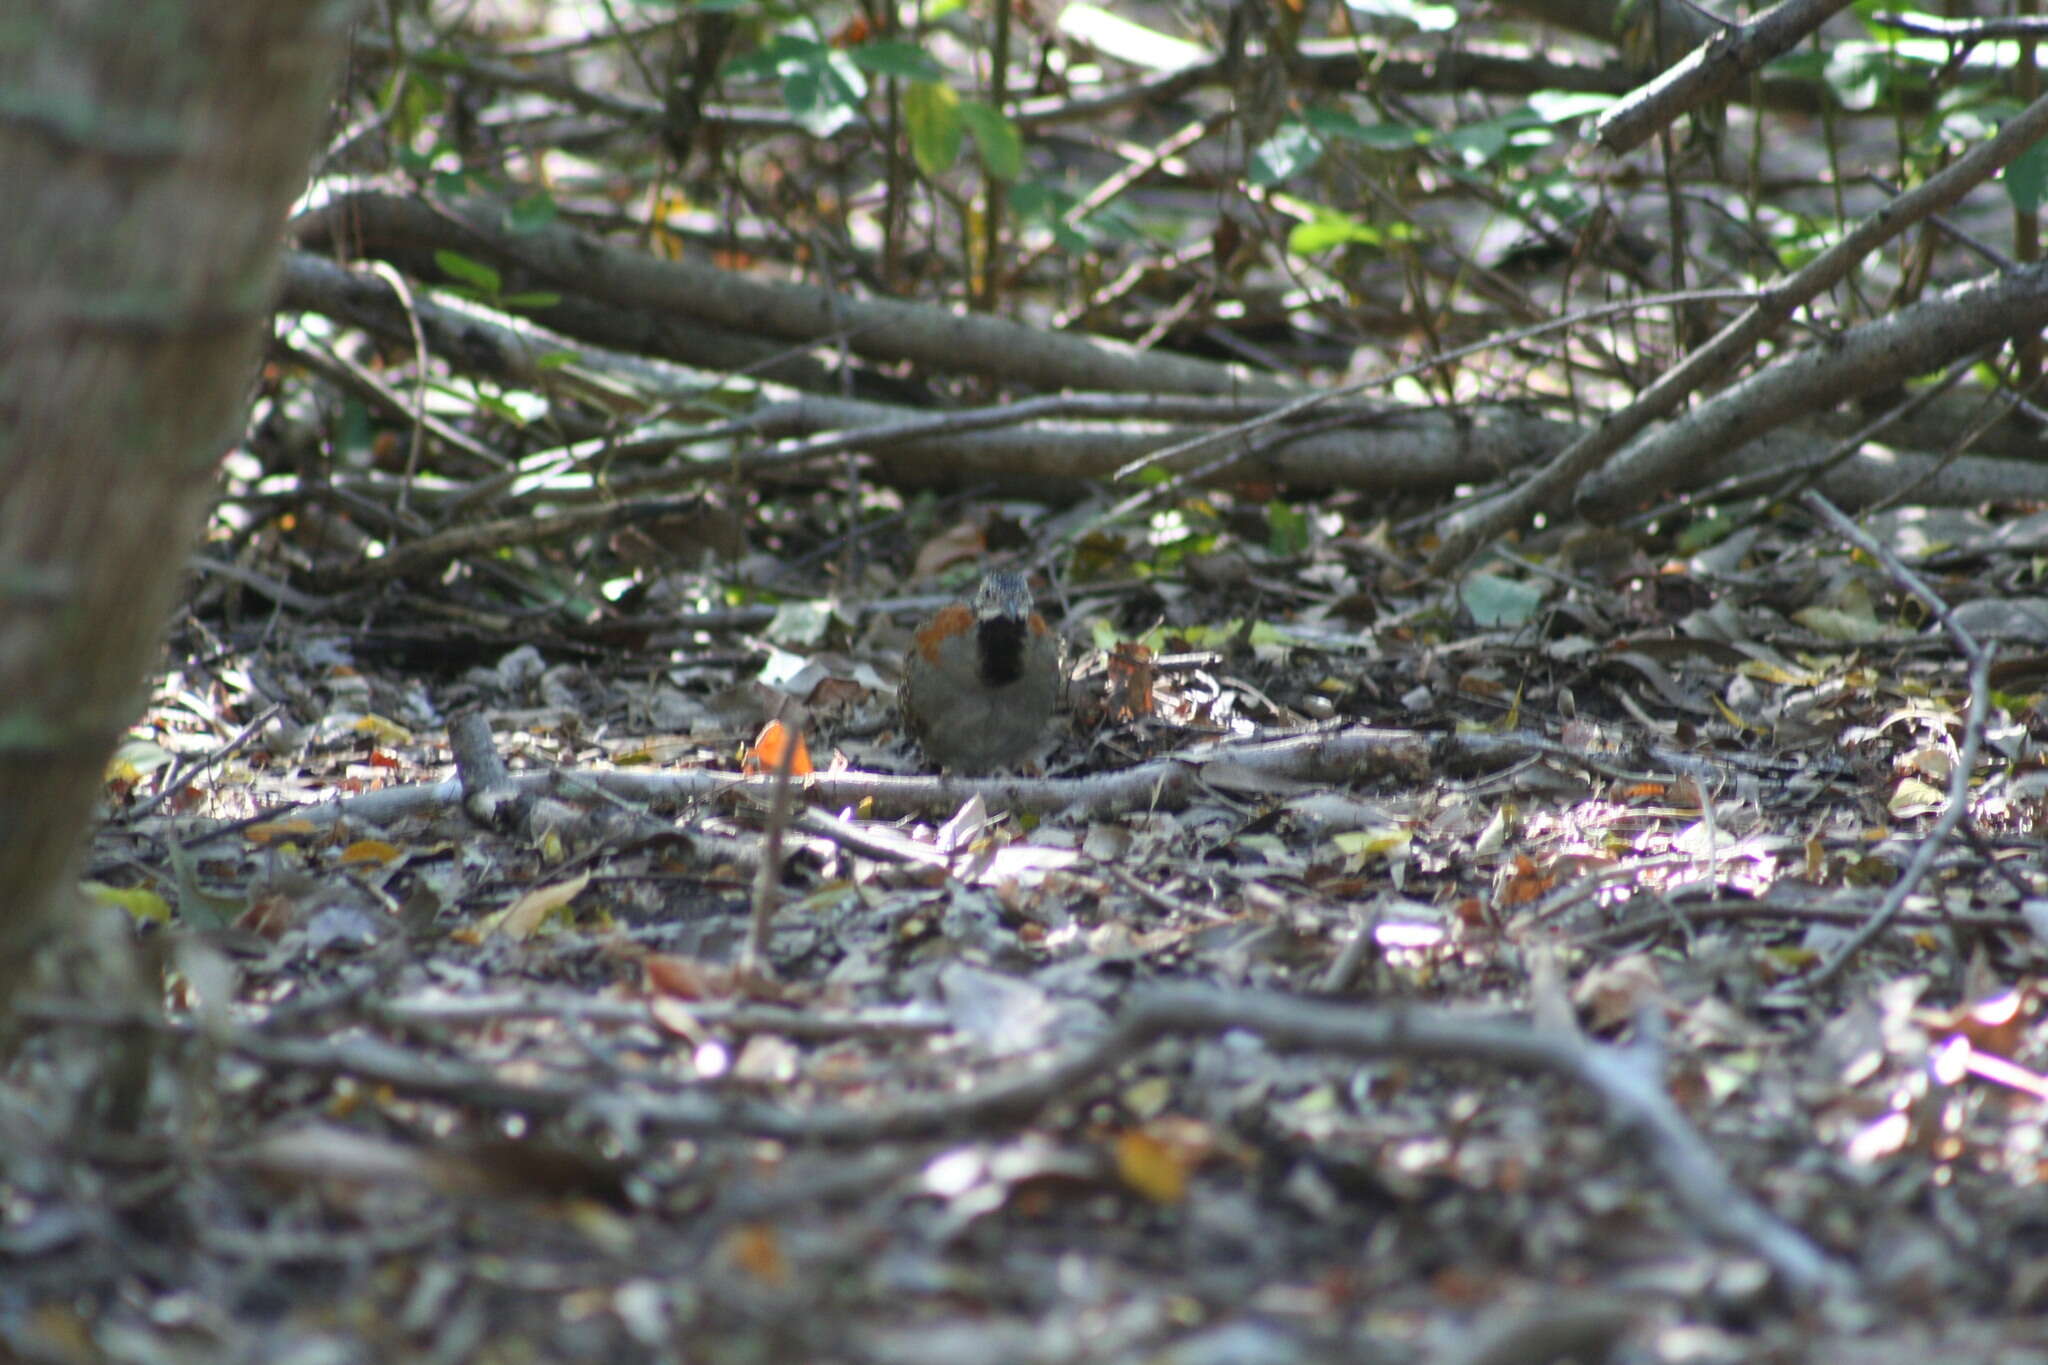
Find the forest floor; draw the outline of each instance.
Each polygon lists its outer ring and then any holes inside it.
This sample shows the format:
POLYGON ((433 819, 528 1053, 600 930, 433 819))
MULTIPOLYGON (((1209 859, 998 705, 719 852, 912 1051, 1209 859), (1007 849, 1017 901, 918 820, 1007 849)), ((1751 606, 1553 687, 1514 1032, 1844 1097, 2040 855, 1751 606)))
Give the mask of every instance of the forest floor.
MULTIPOLYGON (((1972 691, 1967 669, 1886 572, 1783 513, 1691 557, 1655 560, 1624 539, 1523 547, 1548 573, 1471 577, 1446 599, 1383 524, 1340 502, 1319 508, 1286 544, 1255 506, 1168 573, 1037 585, 1076 679, 1034 772, 982 781, 926 775, 892 708, 910 627, 980 567, 963 552, 915 598, 860 591, 733 609, 711 578, 680 573, 675 610, 573 634, 552 617, 496 631, 434 613, 397 585, 349 622, 300 617, 202 581, 115 774, 88 873, 103 908, 24 1015, 0 1115, 15 1174, 0 1241, 0 1335, 18 1360, 589 1360, 941 1362, 2048 1360, 2048 1022, 2041 1017, 2040 789, 2025 772, 2048 721, 2026 697, 2042 656, 2010 648, 1985 693, 1975 783, 1958 783, 1972 691), (816 768, 781 819, 753 738, 778 706, 803 727, 816 768), (1922 867, 1912 862, 1959 790, 1969 812, 1922 867), (489 723, 482 752, 450 750, 458 714, 489 723), (1896 917, 1865 945, 1849 939, 1900 888, 1896 917), (485 802, 493 751, 512 771, 485 802)), ((2027 524, 1902 510, 1868 526, 1992 632, 2026 614, 2027 524)))

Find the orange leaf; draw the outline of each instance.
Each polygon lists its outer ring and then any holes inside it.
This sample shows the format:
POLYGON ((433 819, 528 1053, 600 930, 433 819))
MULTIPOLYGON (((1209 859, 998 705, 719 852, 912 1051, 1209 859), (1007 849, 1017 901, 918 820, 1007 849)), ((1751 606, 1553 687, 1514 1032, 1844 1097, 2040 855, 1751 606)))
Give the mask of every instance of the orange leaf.
POLYGON ((251 843, 266 845, 276 840, 307 837, 316 833, 317 829, 313 822, 302 819, 287 819, 267 822, 251 826, 243 831, 243 837, 251 843))
POLYGON ((1153 684, 1155 673, 1150 649, 1136 642, 1120 640, 1106 661, 1110 690, 1110 711, 1119 718, 1138 719, 1154 714, 1153 684))
POLYGON ((1189 1167, 1179 1151, 1144 1131, 1133 1129, 1119 1134, 1115 1141, 1114 1154, 1118 1174, 1129 1188, 1155 1204, 1177 1204, 1185 1198, 1189 1167))
POLYGON ((739 1226, 728 1233, 724 1241, 726 1254, 734 1264, 765 1284, 780 1285, 786 1282, 788 1273, 787 1262, 780 1249, 778 1233, 772 1225, 753 1223, 739 1226))
POLYGON ((770 720, 762 729, 744 759, 743 768, 750 773, 775 772, 780 770, 786 750, 793 744, 795 749, 788 768, 792 776, 810 775, 815 771, 801 732, 778 720, 770 720))
POLYGON ((340 860, 344 865, 363 864, 387 864, 396 860, 401 856, 399 848, 385 841, 372 839, 362 839, 351 843, 340 853, 340 860))
POLYGON ((642 961, 644 984, 650 993, 689 1000, 718 1000, 731 998, 736 992, 733 969, 677 955, 649 953, 642 961))

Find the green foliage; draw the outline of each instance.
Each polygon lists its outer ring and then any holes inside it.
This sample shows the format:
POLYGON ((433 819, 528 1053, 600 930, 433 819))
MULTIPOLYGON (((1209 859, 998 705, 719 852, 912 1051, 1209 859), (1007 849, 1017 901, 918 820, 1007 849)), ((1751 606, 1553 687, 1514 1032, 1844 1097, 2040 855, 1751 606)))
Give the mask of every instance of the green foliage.
POLYGON ((847 57, 862 69, 876 75, 918 82, 943 82, 947 76, 943 67, 921 48, 912 43, 896 40, 879 40, 860 45, 848 50, 847 57))
POLYGON ((1011 187, 1009 201, 1012 213, 1019 222, 1048 231, 1056 247, 1064 252, 1075 253, 1088 251, 1106 234, 1102 229, 1108 225, 1117 236, 1127 236, 1121 214, 1113 209, 1107 215, 1093 214, 1084 217, 1078 225, 1069 226, 1065 216, 1080 203, 1080 197, 1060 186, 1043 179, 1020 180, 1011 187))
POLYGON ((1013 181, 1021 174, 1023 162, 1023 146, 1021 133, 1009 119, 985 103, 974 101, 961 101, 958 114, 973 136, 984 166, 991 176, 1001 181, 1013 181))
POLYGON ((1311 528, 1308 515, 1298 507, 1275 500, 1268 503, 1265 510, 1268 532, 1268 549, 1274 556, 1289 558, 1300 556, 1311 547, 1311 528))
POLYGON ((1523 167, 1542 149, 1555 143, 1557 126, 1603 111, 1613 103, 1611 97, 1573 92, 1537 92, 1527 103, 1490 118, 1442 131, 1396 122, 1365 123, 1345 107, 1328 104, 1309 105, 1298 119, 1285 120, 1253 153, 1249 179, 1256 186, 1270 187, 1312 170, 1333 143, 1348 144, 1381 154, 1411 152, 1434 146, 1456 152, 1465 167, 1498 172, 1523 167))
POLYGON ((1478 626, 1489 628, 1520 627, 1531 622, 1543 598, 1543 590, 1524 582, 1485 572, 1476 572, 1466 576, 1459 586, 1459 601, 1478 626))
POLYGON ((2048 194, 2048 138, 2033 144, 2007 167, 2003 174, 2003 182, 2008 195, 2017 211, 2029 214, 2037 212, 2048 194))
POLYGON ((434 259, 443 272, 460 283, 450 287, 450 292, 499 308, 536 310, 552 307, 560 302, 560 294, 548 291, 536 291, 508 294, 502 293, 502 277, 496 269, 487 264, 451 250, 441 249, 434 252, 434 259))
POLYGON ((558 210, 554 198, 544 190, 537 190, 514 201, 505 214, 505 224, 510 231, 521 234, 536 232, 552 224, 556 219, 558 210))
POLYGON ((1284 123, 1253 152, 1249 175, 1250 183, 1260 187, 1272 187, 1312 168, 1323 154, 1323 142, 1304 122, 1291 120, 1284 123))
POLYGON ((965 124, 959 113, 959 98, 949 86, 934 82, 920 82, 910 86, 904 93, 903 107, 913 158, 920 171, 927 176, 937 176, 950 169, 956 162, 964 140, 965 124))
POLYGON ((1194 497, 1154 513, 1149 522, 1147 538, 1151 554, 1140 568, 1155 574, 1172 573, 1190 555, 1209 553, 1217 547, 1223 534, 1221 519, 1215 506, 1205 498, 1194 497))
POLYGON ((1411 227, 1404 223, 1376 225, 1337 210, 1318 205, 1313 207, 1313 218, 1292 229, 1287 240, 1288 251, 1296 255, 1311 256, 1339 246, 1352 245, 1380 247, 1394 241, 1407 241, 1414 235, 1411 227))
POLYGON ((1675 548, 1682 554, 1695 554, 1723 541, 1740 524, 1735 518, 1717 509, 1696 518, 1683 528, 1677 538, 1675 548))
POLYGON ((1549 146, 1556 138, 1551 122, 1529 105, 1523 105, 1491 118, 1460 126, 1442 135, 1438 140, 1439 145, 1457 152, 1469 170, 1485 167, 1498 171, 1520 168, 1527 165, 1538 151, 1549 146))
POLYGON ((444 273, 466 285, 472 295, 484 298, 494 298, 502 289, 502 277, 494 267, 454 251, 444 249, 434 252, 435 263, 444 273))
POLYGON ((869 90, 866 76, 851 55, 822 42, 786 33, 775 35, 757 51, 728 61, 720 74, 728 79, 772 76, 780 79, 785 106, 814 137, 828 138, 854 121, 869 90))
POLYGON ((1345 108, 1328 105, 1312 105, 1303 111, 1302 123, 1322 136, 1359 144, 1373 150, 1388 152, 1406 151, 1427 145, 1433 138, 1432 130, 1399 123, 1363 124, 1345 108))

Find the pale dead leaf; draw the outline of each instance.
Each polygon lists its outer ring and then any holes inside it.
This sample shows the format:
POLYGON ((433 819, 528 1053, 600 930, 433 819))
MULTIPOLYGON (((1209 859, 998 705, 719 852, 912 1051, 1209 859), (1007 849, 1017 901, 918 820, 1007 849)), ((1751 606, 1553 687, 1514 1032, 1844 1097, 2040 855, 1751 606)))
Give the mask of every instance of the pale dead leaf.
POLYGON ((568 905, 589 884, 590 874, 586 872, 568 880, 536 888, 521 896, 498 917, 489 932, 506 936, 519 941, 529 939, 552 912, 568 905))

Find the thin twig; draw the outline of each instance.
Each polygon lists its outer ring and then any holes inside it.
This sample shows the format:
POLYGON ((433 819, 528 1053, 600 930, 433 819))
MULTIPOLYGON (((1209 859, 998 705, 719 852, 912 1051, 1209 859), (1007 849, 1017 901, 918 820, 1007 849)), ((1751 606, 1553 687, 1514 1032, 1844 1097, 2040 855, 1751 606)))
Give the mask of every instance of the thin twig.
POLYGON ((1995 650, 1979 644, 1954 616, 1947 604, 1923 579, 1816 490, 1809 490, 1800 498, 1801 504, 1827 522, 1839 535, 1881 565, 1890 577, 1927 607, 1969 665, 1970 701, 1959 751, 1950 779, 1946 803, 1896 883, 1890 888, 1875 914, 1806 979, 1810 985, 1821 986, 1832 980, 1862 948, 1886 930, 1931 869, 1938 852, 1969 810, 1970 781, 1981 745, 1984 723, 1989 707, 1989 674, 1995 650))
POLYGON ((131 825, 150 816, 167 800, 202 772, 230 757, 260 731, 263 726, 284 709, 285 703, 277 702, 266 708, 222 745, 190 763, 181 763, 164 779, 156 793, 130 810, 122 813, 118 824, 131 825))
MULTIPOLYGON (((1639 1057, 1565 1030, 1535 1026, 1525 1019, 1422 1007, 1367 1008, 1308 1001, 1270 994, 1176 987, 1152 989, 1132 1000, 1110 1030, 1034 1071, 956 1095, 921 1095, 895 1105, 799 1111, 741 1096, 691 1092, 635 1095, 610 1088, 605 1103, 651 1129, 680 1133, 749 1133, 785 1139, 850 1145, 919 1137, 1028 1120, 1128 1062, 1162 1038, 1248 1030, 1273 1047, 1353 1056, 1472 1061, 1516 1072, 1544 1071, 1595 1093, 1616 1125, 1640 1140, 1646 1157, 1678 1204, 1708 1233, 1763 1258, 1795 1294, 1810 1295, 1854 1288, 1854 1275, 1740 1189, 1639 1057)), ((590 1086, 566 1075, 519 1082, 480 1066, 429 1060, 376 1039, 287 1040, 234 1032, 224 1044, 247 1058, 309 1072, 350 1074, 414 1092, 535 1114, 562 1114, 590 1102, 590 1086)))
POLYGON ((750 979, 770 979, 774 974, 768 950, 773 914, 779 902, 784 836, 789 824, 793 798, 792 774, 799 743, 792 722, 784 721, 785 732, 774 770, 772 792, 766 819, 763 851, 755 873, 749 929, 742 960, 742 972, 750 979))

